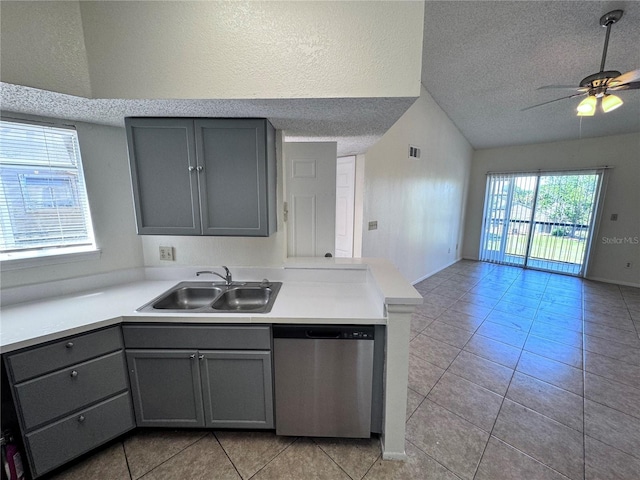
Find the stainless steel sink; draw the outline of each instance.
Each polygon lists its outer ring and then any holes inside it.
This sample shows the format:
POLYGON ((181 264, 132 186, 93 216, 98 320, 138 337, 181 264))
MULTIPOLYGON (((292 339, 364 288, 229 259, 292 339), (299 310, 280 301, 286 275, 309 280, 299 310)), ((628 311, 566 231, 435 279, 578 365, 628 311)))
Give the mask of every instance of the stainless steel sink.
POLYGON ((159 300, 153 304, 153 309, 181 309, 188 310, 201 308, 210 305, 213 300, 219 296, 222 291, 221 287, 194 287, 185 286, 175 289, 173 289, 159 300))
POLYGON ((174 312, 205 313, 268 313, 272 308, 282 284, 282 282, 235 282, 230 285, 218 282, 181 282, 141 307, 136 311, 143 312, 169 313, 174 312))
POLYGON ((275 297, 272 288, 268 287, 259 287, 241 286, 243 287, 231 288, 220 295, 212 305, 213 310, 230 311, 256 311, 265 308, 269 303, 272 296, 275 297))

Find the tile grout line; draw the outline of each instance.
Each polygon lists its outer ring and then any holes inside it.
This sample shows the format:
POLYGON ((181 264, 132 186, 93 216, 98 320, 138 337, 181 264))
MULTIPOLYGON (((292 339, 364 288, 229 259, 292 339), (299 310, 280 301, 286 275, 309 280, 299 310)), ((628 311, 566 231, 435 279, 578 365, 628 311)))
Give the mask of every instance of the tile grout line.
MULTIPOLYGON (((506 397, 507 392, 514 375, 516 371, 514 366, 512 375, 508 386, 507 387, 507 391, 505 391, 505 395, 502 396, 502 400, 499 410, 498 408, 498 413, 491 429, 492 430, 488 432, 489 436, 485 445, 483 451, 478 460, 478 462, 475 468, 475 469, 473 477, 474 479, 477 474, 477 473, 480 463, 481 463, 492 435, 493 429, 495 426, 496 421, 503 404, 506 397)), ((443 373, 430 390, 429 393, 433 390, 444 374, 447 373, 452 364, 453 364, 460 354, 464 349, 464 347, 468 344, 471 339, 471 336, 470 339, 461 347, 455 347, 461 349, 458 353, 454 358, 449 365, 444 371, 443 373)), ((439 404, 439 403, 432 401, 434 400, 429 400, 432 402, 451 413, 452 414, 465 421, 472 425, 473 425, 481 430, 487 432, 483 428, 479 427, 455 412, 453 412, 446 407, 439 404)), ((483 318, 483 321, 474 332, 474 334, 487 319, 488 315, 495 309, 491 307, 488 314, 483 318)), ((478 285, 488 274, 478 280, 474 285, 474 287, 478 285)), ((508 291, 508 288, 500 297, 498 300, 498 304, 500 301, 508 291)), ((414 413, 425 400, 427 400, 428 395, 428 393, 415 411, 414 409, 414 413)), ((519 275, 512 280, 510 284, 510 288, 516 280, 519 275)), ((519 360, 523 350, 523 346, 521 349, 520 347, 520 354, 518 358, 518 362, 519 360)), ((501 365, 488 359, 484 359, 486 360, 496 364, 501 365)), ((470 381, 472 383, 486 389, 486 388, 479 385, 474 382, 470 381)), ((470 354, 475 355, 474 354, 470 352, 465 352, 470 354)), ((471 289, 470 289, 464 294, 468 293, 471 289)), ((496 270, 495 269, 495 268, 491 270, 492 271, 496 270)), ((479 358, 484 358, 479 356, 479 358)), ((436 462, 440 464, 442 463, 438 462, 436 462)), ((461 313, 465 313, 463 312, 458 312, 461 313)), ((488 338, 490 337, 486 337, 484 338, 488 338)), ((516 365, 517 367, 517 363, 516 361, 516 365)), ((530 325, 529 330, 531 327, 530 325)), ((456 374, 451 373, 454 375, 456 374)))
MULTIPOLYGON (((585 478, 586 480, 586 468, 587 464, 586 447, 587 438, 591 438, 606 445, 615 450, 632 457, 640 459, 640 457, 628 453, 613 445, 611 445, 605 441, 591 436, 587 434, 586 423, 586 413, 583 413, 583 429, 584 433, 583 438, 583 447, 585 478)), ((583 360, 584 364, 583 375, 583 412, 586 412, 586 403, 587 399, 586 394, 586 356, 587 352, 585 348, 583 351, 583 360)), ((588 400, 634 418, 640 418, 607 405, 591 399, 588 400)), ((582 303, 583 307, 583 343, 585 343, 586 332, 584 332, 584 323, 586 322, 584 314, 585 308, 585 296, 583 291, 583 299, 582 303)), ((637 388, 619 381, 590 372, 591 374, 610 381, 635 388, 637 388)), ((615 285, 622 297, 630 316, 628 305, 619 285, 615 285)), ((612 358, 623 363, 628 363, 615 358, 600 354, 608 358, 612 358)), ((607 339, 602 339, 608 342, 619 343, 613 340, 607 339)), ((637 330, 635 323, 632 318, 631 320, 637 330)), ((598 352, 589 352, 593 354, 598 352)))
POLYGON ((197 443, 210 434, 213 435, 213 432, 207 432, 196 440, 190 443, 166 459, 145 472, 134 479, 132 474, 132 480, 137 480, 141 479, 162 465, 168 462, 175 457, 197 443))
MULTIPOLYGON (((293 445, 299 441, 301 437, 296 437, 291 443, 284 448, 276 455, 272 458, 259 469, 252 475, 246 480, 250 480, 254 478, 269 465, 277 458, 287 450, 293 445)), ((234 467, 235 469, 235 465, 234 463, 234 467)))
POLYGON ((315 441, 315 438, 311 437, 313 444, 319 449, 342 471, 344 472, 346 476, 352 480, 362 480, 364 477, 375 463, 381 454, 379 455, 369 467, 366 472, 363 476, 359 478, 355 478, 346 471, 336 460, 315 441))
MULTIPOLYGON (((527 332, 527 336, 523 345, 520 349, 520 353, 513 369, 513 372, 510 379, 502 399, 498 412, 494 421, 490 432, 489 433, 489 437, 481 456, 476 467, 473 477, 474 480, 478 473, 480 465, 484 457, 487 448, 493 434, 494 429, 503 407, 510 387, 516 372, 517 366, 524 350, 524 346, 528 337, 533 324, 533 321, 527 332)), ((528 456, 525 452, 521 452, 520 450, 513 446, 503 441, 506 444, 510 446, 516 450, 528 456)), ((549 468, 549 466, 538 460, 535 460, 549 468)), ((536 309, 536 314, 537 314, 540 304, 536 309)), ((547 282, 548 283, 548 279, 546 284, 545 282, 545 291, 547 282)), ((515 278, 512 284, 515 282, 515 278)), ((498 436, 497 438, 500 440, 498 436)))
POLYGON ((129 475, 129 479, 132 480, 133 480, 133 476, 131 470, 131 468, 129 464, 129 461, 124 444, 124 440, 121 440, 120 443, 121 443, 122 449, 125 459, 125 461, 129 475))
MULTIPOLYGON (((443 373, 438 377, 438 379, 429 390, 429 392, 425 396, 418 406, 412 413, 405 423, 406 426, 406 424, 420 407, 428 398, 428 396, 451 366, 455 361, 463 350, 466 345, 470 340, 470 339, 462 346, 464 347, 456 347, 460 350, 453 359, 450 363, 448 367, 445 369, 443 369, 443 373)), ((432 457, 426 452, 412 442, 411 443, 409 439, 406 438, 406 433, 405 434, 405 441, 408 441, 417 448, 425 454, 430 458, 433 458, 433 460, 444 468, 448 471, 452 472, 454 475, 458 476, 458 475, 444 465, 439 461, 436 459, 432 457)), ((452 414, 478 428, 479 428, 484 431, 482 428, 478 427, 474 424, 466 419, 462 417, 458 414, 441 405, 434 401, 429 399, 432 403, 434 403, 452 414)), ((476 465, 476 470, 477 472, 477 467, 480 463, 484 454, 484 450, 483 449, 483 453, 480 457, 478 461, 478 465, 476 465)), ((488 275, 485 275, 474 284, 474 288, 482 279, 488 275)), ((470 291, 470 289, 458 299, 459 300, 463 296, 470 291)), ((485 316, 482 323, 484 323, 484 322, 486 318, 485 316)), ((448 309, 448 308, 443 312, 441 313, 445 313, 448 309)), ((432 363, 426 360, 428 363, 432 363)), ((495 268, 491 270, 492 272, 495 268)), ((481 324, 477 327, 479 328, 481 324)), ((485 450, 486 448, 486 443, 485 445, 485 450)), ((475 471, 474 473, 474 478, 475 476, 475 471)), ((502 298, 503 294, 500 298, 502 298)), ((487 443, 488 445, 488 441, 487 439, 487 443)), ((446 342, 442 342, 445 343, 446 345, 446 342)), ((463 312, 458 312, 461 313, 463 312)), ((475 330, 474 333, 475 335, 475 330)), ((466 352, 469 353, 471 352, 466 352)), ((473 383, 475 382, 470 382, 473 383)), ((406 427, 405 430, 406 431, 406 427)))
POLYGON ((226 456, 236 472, 240 478, 240 479, 244 479, 244 478, 238 469, 226 450, 222 444, 222 443, 215 433, 215 430, 212 430, 211 432, 213 436, 219 445, 225 455, 226 456))

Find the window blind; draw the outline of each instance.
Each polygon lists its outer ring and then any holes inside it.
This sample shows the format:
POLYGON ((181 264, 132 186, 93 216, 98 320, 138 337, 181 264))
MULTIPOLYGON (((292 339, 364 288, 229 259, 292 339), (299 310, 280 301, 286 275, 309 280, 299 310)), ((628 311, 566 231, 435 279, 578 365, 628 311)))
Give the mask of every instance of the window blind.
POLYGON ((17 122, 2 119, 0 123, 0 260, 9 260, 92 250, 96 249, 76 130, 72 128, 17 122))

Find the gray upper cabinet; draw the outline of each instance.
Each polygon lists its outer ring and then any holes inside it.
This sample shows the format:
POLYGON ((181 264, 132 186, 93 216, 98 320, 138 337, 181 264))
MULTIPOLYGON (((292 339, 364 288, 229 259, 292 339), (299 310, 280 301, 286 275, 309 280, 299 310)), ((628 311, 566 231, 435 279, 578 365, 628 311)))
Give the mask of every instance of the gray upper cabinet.
POLYGON ((275 131, 267 119, 197 119, 175 118, 126 118, 126 125, 138 234, 246 236, 268 236, 276 230, 276 178, 275 131))
POLYGON ((194 128, 193 120, 186 119, 136 118, 127 118, 126 123, 137 226, 139 234, 198 235, 202 232, 199 210, 198 183, 194 128))

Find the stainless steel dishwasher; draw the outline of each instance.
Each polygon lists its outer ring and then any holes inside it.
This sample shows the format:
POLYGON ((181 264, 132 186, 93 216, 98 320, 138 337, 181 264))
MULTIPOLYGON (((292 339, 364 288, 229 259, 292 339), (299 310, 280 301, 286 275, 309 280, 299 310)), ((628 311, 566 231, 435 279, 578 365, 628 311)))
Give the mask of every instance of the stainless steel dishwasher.
POLYGON ((374 326, 273 325, 276 422, 277 435, 370 438, 374 342, 374 326))

